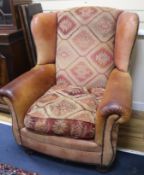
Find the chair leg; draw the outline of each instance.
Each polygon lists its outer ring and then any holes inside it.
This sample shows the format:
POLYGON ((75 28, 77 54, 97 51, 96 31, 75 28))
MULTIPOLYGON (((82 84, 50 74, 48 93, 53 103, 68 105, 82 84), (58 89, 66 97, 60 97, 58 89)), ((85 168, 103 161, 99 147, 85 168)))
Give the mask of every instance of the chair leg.
POLYGON ((25 147, 22 146, 23 149, 25 153, 29 155, 33 155, 36 151, 33 150, 29 148, 25 147))
POLYGON ((96 166, 96 171, 100 172, 101 173, 107 173, 111 171, 111 166, 98 166, 100 165, 96 166))

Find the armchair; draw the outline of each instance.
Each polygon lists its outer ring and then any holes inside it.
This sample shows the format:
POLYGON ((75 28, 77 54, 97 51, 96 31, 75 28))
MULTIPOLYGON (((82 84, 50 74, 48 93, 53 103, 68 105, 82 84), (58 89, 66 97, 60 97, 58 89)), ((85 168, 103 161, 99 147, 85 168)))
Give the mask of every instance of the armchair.
POLYGON ((110 8, 96 7, 79 7, 63 11, 48 13, 41 13, 34 16, 31 24, 31 28, 35 43, 37 52, 37 65, 29 71, 0 89, 0 94, 3 99, 8 105, 12 114, 14 136, 18 144, 22 145, 45 154, 61 158, 79 162, 94 164, 102 168, 109 167, 115 159, 119 124, 126 122, 130 119, 131 111, 132 91, 131 93, 132 83, 131 78, 128 72, 128 66, 138 27, 138 16, 133 13, 110 8))

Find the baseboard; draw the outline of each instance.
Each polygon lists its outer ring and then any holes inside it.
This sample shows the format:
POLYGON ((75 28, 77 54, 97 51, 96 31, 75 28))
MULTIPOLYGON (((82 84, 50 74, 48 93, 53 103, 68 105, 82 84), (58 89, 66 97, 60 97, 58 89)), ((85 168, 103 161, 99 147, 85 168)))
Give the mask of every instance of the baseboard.
POLYGON ((134 110, 143 111, 144 111, 144 103, 142 102, 137 101, 133 101, 132 107, 134 110))
POLYGON ((144 29, 139 29, 138 32, 139 37, 140 36, 144 36, 144 29))
POLYGON ((1 124, 12 126, 12 124, 8 122, 0 121, 0 125, 1 124))
POLYGON ((121 148, 119 146, 118 151, 120 151, 125 152, 138 155, 144 156, 144 152, 140 151, 137 151, 129 149, 121 148))

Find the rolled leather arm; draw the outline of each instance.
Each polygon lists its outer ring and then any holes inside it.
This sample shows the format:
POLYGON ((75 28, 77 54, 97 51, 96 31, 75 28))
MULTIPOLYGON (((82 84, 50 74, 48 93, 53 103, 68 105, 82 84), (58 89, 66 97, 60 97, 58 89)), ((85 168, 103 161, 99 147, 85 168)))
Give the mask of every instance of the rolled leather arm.
POLYGON ((0 96, 5 100, 3 101, 9 102, 8 105, 11 105, 18 119, 17 119, 20 126, 22 126, 23 119, 25 115, 25 114, 34 101, 42 95, 54 84, 55 84, 55 68, 53 64, 48 64, 50 65, 38 65, 29 71, 25 73, 9 83, 5 86, 0 89, 0 96))
POLYGON ((132 83, 131 78, 128 72, 123 72, 117 69, 114 69, 111 74, 108 81, 104 95, 103 99, 99 106, 97 110, 96 117, 96 132, 98 142, 100 143, 102 142, 102 138, 105 122, 109 116, 115 114, 119 116, 118 120, 115 122, 120 123, 122 123, 127 122, 130 118, 131 114, 132 94, 132 83))

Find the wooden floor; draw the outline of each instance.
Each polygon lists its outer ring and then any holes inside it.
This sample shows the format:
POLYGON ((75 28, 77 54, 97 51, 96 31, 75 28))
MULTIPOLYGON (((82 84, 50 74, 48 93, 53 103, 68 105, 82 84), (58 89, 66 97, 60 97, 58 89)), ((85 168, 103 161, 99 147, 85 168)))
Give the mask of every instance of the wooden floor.
POLYGON ((127 124, 123 124, 120 128, 118 144, 119 147, 125 148, 133 150, 141 151, 144 152, 144 112, 137 111, 133 111, 132 118, 127 124))
MULTIPOLYGON (((123 149, 129 149, 131 150, 144 152, 144 112, 137 111, 133 111, 132 118, 128 123, 121 126, 120 127, 119 138, 118 143, 118 147, 122 148, 123 149)), ((9 114, 6 114, 1 112, 0 115, 0 121, 2 121, 6 122, 11 123, 11 118, 9 114)))
POLYGON ((12 121, 12 119, 10 115, 11 114, 0 112, 0 121, 5 122, 11 123, 12 121))

